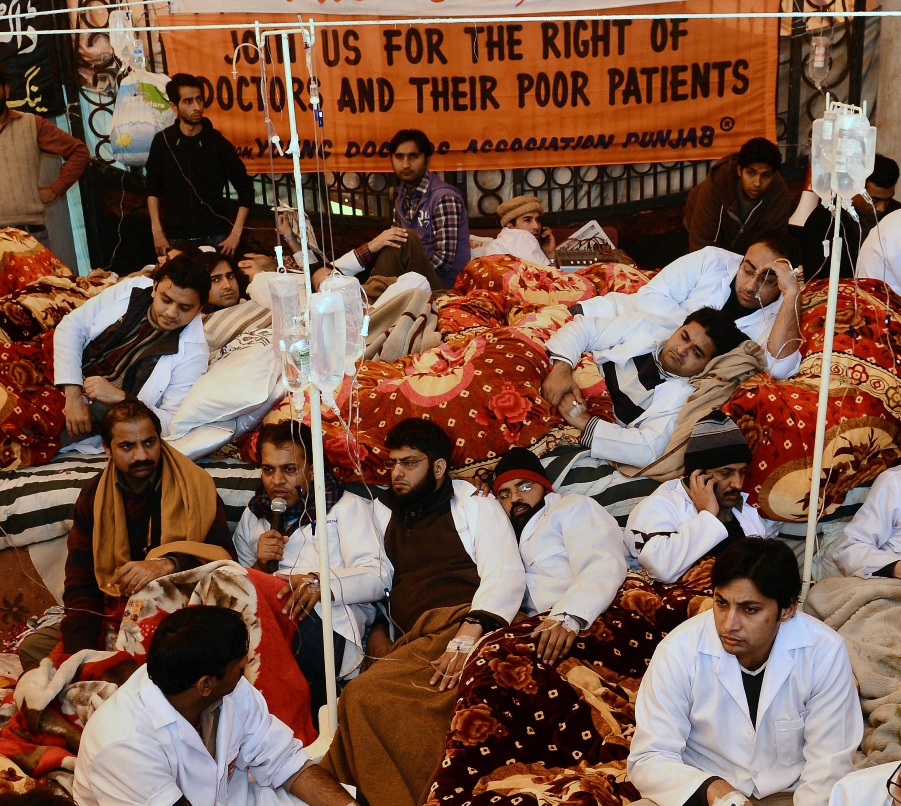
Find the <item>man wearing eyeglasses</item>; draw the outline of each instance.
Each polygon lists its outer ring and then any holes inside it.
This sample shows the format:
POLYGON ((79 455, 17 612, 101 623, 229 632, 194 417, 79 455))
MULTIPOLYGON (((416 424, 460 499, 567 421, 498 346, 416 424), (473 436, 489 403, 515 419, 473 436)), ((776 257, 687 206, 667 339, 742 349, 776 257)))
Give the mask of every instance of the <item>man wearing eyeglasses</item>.
POLYGON ((801 363, 800 297, 803 274, 800 267, 800 247, 792 236, 778 232, 758 234, 744 256, 716 247, 707 247, 679 258, 664 268, 646 285, 633 294, 613 293, 583 301, 573 312, 605 320, 637 313, 646 314, 678 326, 687 314, 706 306, 722 310, 750 338, 765 348, 768 371, 774 379, 790 379, 797 371, 801 363))
POLYGON ((432 776, 442 758, 445 736, 467 654, 482 635, 509 624, 519 610, 525 588, 525 576, 512 528, 498 502, 478 494, 470 483, 449 479, 452 441, 439 426, 425 419, 411 418, 394 425, 385 438, 392 484, 373 505, 373 514, 384 537, 385 563, 393 579, 384 601, 384 615, 375 621, 367 643, 368 669, 346 686, 339 701, 339 729, 322 763, 340 782, 357 786, 371 806, 419 806, 426 801, 432 776))
POLYGON ((498 463, 492 483, 492 491, 509 518, 519 542, 519 550, 526 572, 526 591, 522 609, 531 616, 547 614, 530 636, 537 641, 537 656, 552 666, 566 658, 579 632, 589 627, 613 600, 627 573, 621 529, 611 515, 591 497, 576 494, 560 495, 555 493, 540 461, 531 451, 513 447, 498 463))

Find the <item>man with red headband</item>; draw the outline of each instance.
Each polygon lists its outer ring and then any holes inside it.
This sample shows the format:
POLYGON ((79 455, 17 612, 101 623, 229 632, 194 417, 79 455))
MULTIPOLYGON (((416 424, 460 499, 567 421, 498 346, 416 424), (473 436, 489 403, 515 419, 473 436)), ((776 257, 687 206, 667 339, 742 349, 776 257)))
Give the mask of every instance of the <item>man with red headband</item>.
POLYGON ((627 573, 622 531, 611 515, 592 498, 577 494, 562 495, 555 493, 539 459, 527 449, 513 448, 498 462, 491 489, 513 524, 526 574, 526 589, 522 609, 531 616, 541 613, 547 614, 530 637, 538 638, 537 655, 552 666, 567 656, 579 631, 587 628, 612 602, 627 573))

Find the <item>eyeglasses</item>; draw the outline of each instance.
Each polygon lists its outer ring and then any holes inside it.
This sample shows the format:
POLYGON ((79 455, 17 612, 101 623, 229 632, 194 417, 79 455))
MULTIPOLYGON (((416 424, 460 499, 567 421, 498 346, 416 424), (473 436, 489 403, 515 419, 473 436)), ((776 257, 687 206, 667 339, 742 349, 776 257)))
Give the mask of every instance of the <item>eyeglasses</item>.
POLYGON ((387 459, 383 462, 388 471, 392 471, 399 465, 405 470, 412 470, 420 463, 428 460, 428 457, 421 457, 419 458, 387 459))
MULTIPOLYGON (((534 483, 530 481, 524 481, 513 485, 515 490, 519 491, 521 493, 528 493, 533 489, 534 483)), ((505 489, 498 492, 496 497, 498 501, 508 501, 512 496, 513 490, 509 489, 505 489)))
POLYGON ((892 803, 897 804, 901 803, 901 783, 899 783, 899 773, 901 773, 901 766, 898 766, 893 772, 886 782, 886 789, 891 799, 892 803))

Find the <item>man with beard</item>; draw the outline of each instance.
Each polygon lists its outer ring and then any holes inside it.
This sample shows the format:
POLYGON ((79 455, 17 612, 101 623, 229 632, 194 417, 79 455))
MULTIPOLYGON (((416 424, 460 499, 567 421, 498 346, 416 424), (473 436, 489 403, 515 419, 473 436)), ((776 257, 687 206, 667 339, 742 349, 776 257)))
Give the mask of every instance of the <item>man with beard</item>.
POLYGON ((6 166, 0 188, 0 229, 12 227, 31 233, 39 242, 47 244, 46 209, 64 195, 71 186, 80 179, 91 158, 86 145, 41 117, 30 113, 9 109, 10 86, 4 74, 0 71, 0 165, 6 166), (47 186, 39 186, 42 154, 60 155, 64 160, 57 177, 47 186))
POLYGON ((560 495, 555 493, 539 459, 529 450, 514 447, 497 464, 491 490, 512 522, 526 574, 526 591, 522 608, 528 615, 547 614, 530 636, 537 640, 536 655, 551 666, 567 657, 580 630, 586 629, 612 602, 627 573, 621 529, 611 515, 592 498, 577 494, 560 495))
POLYGON ((109 460, 104 470, 82 489, 74 507, 73 524, 68 537, 63 603, 66 611, 60 626, 48 626, 27 637, 18 648, 24 669, 33 668, 54 649, 61 637, 65 655, 84 649, 107 649, 110 635, 114 641, 128 597, 159 577, 217 560, 237 559, 224 508, 211 476, 162 440, 160 420, 151 408, 138 400, 125 400, 110 407, 101 423, 101 438, 109 460))
POLYGON ((391 485, 374 504, 374 515, 384 536, 386 564, 393 575, 384 603, 386 615, 375 622, 366 646, 371 666, 346 686, 339 700, 339 729, 322 763, 340 782, 357 786, 371 806, 419 806, 427 800, 429 784, 443 754, 445 736, 468 650, 486 633, 510 623, 521 604, 526 582, 513 531, 500 505, 492 498, 479 496, 468 482, 450 480, 448 473, 452 451, 450 438, 439 426, 425 419, 409 418, 395 425, 386 436, 391 485))
POLYGON ((658 646, 640 685, 635 707, 635 727, 627 768, 629 777, 644 799, 659 806, 819 806, 828 803, 834 784, 853 769, 853 758, 863 735, 862 711, 844 639, 822 621, 797 611, 802 581, 794 554, 782 541, 747 538, 734 543, 716 559, 710 576, 714 591, 712 608, 676 627, 658 646))
POLYGON ((240 563, 263 573, 274 573, 286 582, 276 597, 284 602, 283 609, 297 623, 292 640, 293 653, 310 686, 310 701, 314 724, 318 727, 318 709, 326 703, 326 682, 323 647, 321 590, 319 584, 319 555, 315 524, 326 521, 328 532, 335 667, 342 678, 355 672, 363 659, 363 638, 375 615, 374 603, 383 597, 385 588, 381 544, 367 500, 347 491, 327 467, 325 473, 326 516, 317 520, 313 490, 312 435, 309 425, 288 421, 264 425, 257 436, 263 486, 249 503, 235 531, 234 539, 240 563), (272 500, 280 497, 285 504, 278 532, 273 527, 272 500))
POLYGON ((691 312, 707 306, 723 311, 742 332, 765 348, 768 371, 774 379, 787 379, 797 372, 801 362, 800 295, 803 275, 800 269, 800 249, 795 238, 780 232, 768 232, 756 236, 743 256, 715 247, 708 247, 681 257, 664 268, 646 285, 632 295, 616 292, 586 300, 573 309, 573 313, 608 321, 624 316, 638 314, 650 320, 668 322, 673 329, 691 312))
POLYGON ((628 519, 625 531, 625 542, 634 569, 643 568, 654 579, 666 583, 675 582, 695 563, 704 556, 717 556, 738 540, 747 536, 766 536, 766 528, 756 509, 746 503, 747 495, 741 492, 746 470, 751 458, 751 452, 742 433, 728 416, 718 411, 700 420, 693 429, 685 452, 683 477, 666 482, 635 507, 628 519))

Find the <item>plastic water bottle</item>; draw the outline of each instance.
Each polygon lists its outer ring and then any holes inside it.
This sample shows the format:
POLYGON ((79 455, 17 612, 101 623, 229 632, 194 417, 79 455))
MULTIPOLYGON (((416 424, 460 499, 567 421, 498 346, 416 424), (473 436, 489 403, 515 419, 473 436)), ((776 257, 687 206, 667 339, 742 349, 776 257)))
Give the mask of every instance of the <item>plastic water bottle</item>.
POLYGON ((287 390, 293 393, 306 390, 310 382, 310 341, 307 329, 302 324, 297 324, 279 338, 279 349, 282 365, 282 381, 287 390))
POLYGON ((343 380, 346 336, 344 300, 341 294, 334 292, 318 292, 311 295, 309 302, 310 324, 310 380, 321 391, 323 402, 335 411, 337 409, 334 396, 343 380))
POLYGON ((335 273, 328 276, 322 283, 320 287, 320 291, 340 293, 342 297, 345 311, 346 340, 345 353, 345 375, 351 376, 355 374, 356 362, 363 356, 365 349, 365 337, 362 331, 364 315, 362 296, 362 291, 359 281, 355 278, 335 273))

